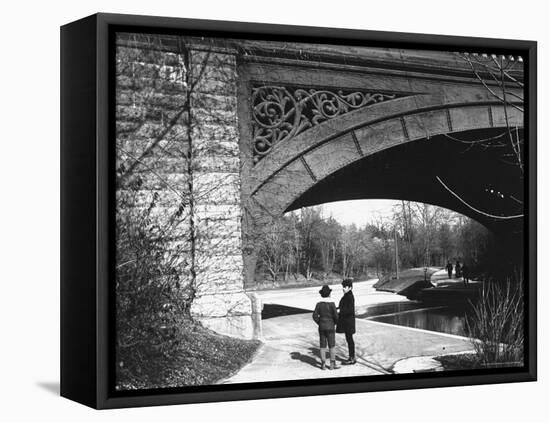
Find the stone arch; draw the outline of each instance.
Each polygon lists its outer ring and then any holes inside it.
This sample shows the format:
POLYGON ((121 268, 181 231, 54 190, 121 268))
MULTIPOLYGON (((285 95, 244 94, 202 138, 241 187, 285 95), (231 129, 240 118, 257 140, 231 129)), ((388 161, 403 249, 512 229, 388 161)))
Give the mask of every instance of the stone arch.
POLYGON ((315 127, 291 139, 276 145, 266 158, 256 165, 251 173, 253 183, 250 198, 259 215, 277 216, 285 212, 293 201, 317 183, 340 169, 366 157, 386 149, 421 139, 429 140, 438 135, 481 129, 505 128, 509 125, 523 128, 523 114, 514 108, 508 107, 506 118, 503 103, 474 95, 451 99, 441 95, 426 95, 422 94, 402 98, 374 105, 346 114, 315 127))

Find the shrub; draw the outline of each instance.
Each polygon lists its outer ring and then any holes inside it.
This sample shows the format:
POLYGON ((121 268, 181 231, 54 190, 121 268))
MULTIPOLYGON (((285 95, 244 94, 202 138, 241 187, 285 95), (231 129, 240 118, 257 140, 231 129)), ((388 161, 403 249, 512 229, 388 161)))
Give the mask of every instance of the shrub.
POLYGON ((507 278, 503 284, 492 280, 485 281, 478 300, 473 306, 473 313, 466 321, 467 327, 475 352, 480 363, 486 367, 503 363, 512 363, 523 362, 524 328, 523 276, 519 274, 511 278, 507 278))
POLYGON ((175 220, 169 219, 162 227, 159 220, 153 217, 154 213, 158 208, 157 204, 158 196, 154 194, 146 207, 136 207, 138 190, 128 190, 123 194, 119 192, 116 231, 116 358, 118 376, 128 380, 130 374, 136 377, 145 372, 152 362, 161 363, 170 361, 177 350, 181 338, 182 316, 187 316, 190 297, 188 286, 184 285, 187 254, 182 248, 170 243, 167 235, 175 230, 175 220))

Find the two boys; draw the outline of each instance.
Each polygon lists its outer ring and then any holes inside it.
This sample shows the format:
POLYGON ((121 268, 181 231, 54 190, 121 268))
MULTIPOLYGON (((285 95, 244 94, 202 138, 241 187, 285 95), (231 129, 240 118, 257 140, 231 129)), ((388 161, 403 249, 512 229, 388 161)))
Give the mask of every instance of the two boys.
POLYGON ((352 289, 353 287, 351 279, 345 279, 342 284, 344 294, 339 304, 339 314, 333 301, 329 299, 332 290, 328 285, 324 285, 319 292, 323 300, 317 303, 313 315, 313 320, 319 325, 319 338, 320 344, 321 366, 322 371, 326 369, 326 360, 327 344, 329 349, 330 361, 330 370, 337 369, 335 357, 335 332, 344 333, 348 347, 349 355, 348 359, 343 361, 342 364, 347 365, 352 365, 356 363, 355 354, 355 346, 353 338, 355 331, 355 304, 352 289))

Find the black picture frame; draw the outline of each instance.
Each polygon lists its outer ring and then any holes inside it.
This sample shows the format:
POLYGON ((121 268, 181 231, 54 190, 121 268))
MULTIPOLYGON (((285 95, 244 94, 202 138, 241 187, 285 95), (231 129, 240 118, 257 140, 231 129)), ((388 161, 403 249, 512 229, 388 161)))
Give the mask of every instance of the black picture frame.
POLYGON ((111 14, 99 13, 61 27, 61 395, 96 409, 331 394, 532 381, 537 379, 536 262, 536 162, 537 42, 512 40, 292 26, 111 14), (122 31, 260 39, 420 49, 461 51, 470 50, 519 55, 525 58, 526 125, 525 130, 528 148, 525 194, 527 198, 525 261, 526 298, 525 367, 513 369, 462 370, 450 372, 376 376, 348 379, 342 378, 296 381, 255 383, 115 392, 113 388, 113 293, 111 283, 114 252, 113 234, 114 228, 113 185, 114 157, 112 145, 113 131, 114 86, 113 69, 114 59, 113 36, 116 31, 122 31))

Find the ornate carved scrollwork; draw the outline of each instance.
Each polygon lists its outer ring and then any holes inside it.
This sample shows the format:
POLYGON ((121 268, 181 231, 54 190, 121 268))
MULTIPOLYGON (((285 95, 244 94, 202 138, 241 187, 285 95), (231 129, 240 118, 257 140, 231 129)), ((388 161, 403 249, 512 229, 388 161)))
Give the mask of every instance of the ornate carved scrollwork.
POLYGON ((254 163, 259 162, 271 149, 277 143, 294 137, 300 133, 316 125, 346 113, 372 104, 394 99, 399 96, 395 94, 362 92, 362 91, 343 90, 333 91, 325 89, 309 89, 274 86, 259 86, 254 88, 252 93, 253 121, 253 153, 254 163))

